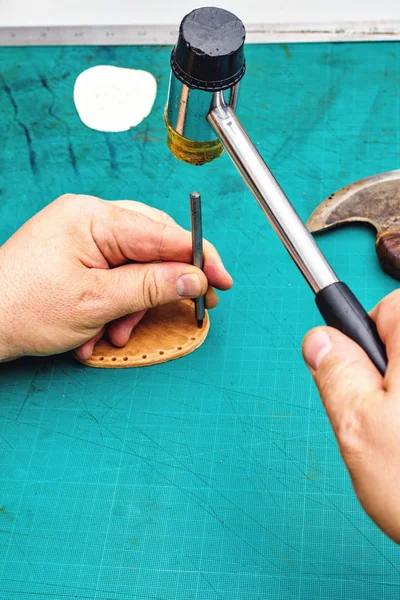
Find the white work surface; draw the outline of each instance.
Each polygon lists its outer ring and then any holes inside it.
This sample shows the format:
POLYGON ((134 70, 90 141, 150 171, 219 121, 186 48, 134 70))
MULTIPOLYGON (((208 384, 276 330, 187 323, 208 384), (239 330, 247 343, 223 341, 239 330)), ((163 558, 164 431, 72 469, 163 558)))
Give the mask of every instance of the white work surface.
POLYGON ((0 26, 90 25, 167 25, 179 23, 183 15, 192 9, 209 4, 230 10, 236 14, 246 23, 300 23, 304 24, 317 23, 329 24, 340 21, 348 22, 373 21, 393 21, 400 18, 399 3, 394 0, 369 0, 350 2, 346 0, 338 0, 331 2, 316 0, 282 0, 278 1, 246 0, 218 0, 217 2, 177 0, 169 2, 162 0, 105 0, 72 0, 66 1, 42 0, 0 0, 0 26))

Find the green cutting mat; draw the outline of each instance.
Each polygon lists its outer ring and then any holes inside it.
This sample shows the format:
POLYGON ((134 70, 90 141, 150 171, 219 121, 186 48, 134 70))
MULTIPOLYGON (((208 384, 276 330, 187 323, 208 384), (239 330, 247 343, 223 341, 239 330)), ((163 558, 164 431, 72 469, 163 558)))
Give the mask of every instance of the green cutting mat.
MULTIPOLYGON (((0 136, 1 140, 0 243, 29 217, 63 192, 81 192, 107 198, 136 198, 165 210, 185 226, 189 224, 188 193, 197 188, 204 197, 204 232, 218 247, 236 282, 233 291, 223 294, 206 343, 196 353, 178 361, 140 370, 94 370, 75 363, 70 356, 25 360, 0 367, 0 597, 5 600, 37 599, 150 600, 309 600, 399 599, 400 551, 364 515, 355 498, 326 417, 299 350, 304 332, 320 322, 312 295, 226 156, 201 169, 181 164, 170 155, 164 143, 163 106, 166 99, 170 48, 77 48, 0 49, 0 136), (159 87, 154 111, 138 128, 122 134, 103 134, 86 129, 78 120, 71 97, 75 78, 86 67, 104 63, 148 69, 156 76, 159 87)), ((248 71, 242 86, 239 111, 241 119, 302 217, 306 218, 319 201, 341 186, 362 177, 400 166, 400 46, 395 43, 322 45, 252 46, 247 48, 248 71)), ((320 244, 337 271, 369 309, 397 285, 378 269, 372 231, 353 227, 319 237, 320 244)))

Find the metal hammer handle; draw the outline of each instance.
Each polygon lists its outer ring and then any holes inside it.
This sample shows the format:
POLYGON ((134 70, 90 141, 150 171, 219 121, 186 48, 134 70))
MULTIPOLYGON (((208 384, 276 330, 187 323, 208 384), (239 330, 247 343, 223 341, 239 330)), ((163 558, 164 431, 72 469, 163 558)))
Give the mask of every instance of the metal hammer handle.
POLYGON ((225 148, 266 216, 312 289, 316 295, 317 304, 326 322, 340 330, 357 342, 366 352, 379 371, 383 374, 387 363, 384 347, 366 312, 347 287, 348 294, 335 294, 335 299, 330 310, 322 310, 318 298, 331 298, 331 290, 340 289, 339 280, 303 223, 230 107, 226 103, 222 92, 216 92, 213 97, 213 102, 207 119, 222 142, 225 148), (356 327, 351 326, 351 319, 357 319, 356 327))

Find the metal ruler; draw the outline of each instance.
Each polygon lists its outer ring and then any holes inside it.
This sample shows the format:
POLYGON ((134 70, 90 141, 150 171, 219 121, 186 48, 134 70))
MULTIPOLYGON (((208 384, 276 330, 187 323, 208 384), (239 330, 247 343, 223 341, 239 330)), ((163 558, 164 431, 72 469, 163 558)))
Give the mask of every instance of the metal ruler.
MULTIPOLYGON (((141 25, 118 25, 110 26, 97 25, 93 26, 52 26, 44 27, 40 26, 24 27, 0 27, 0 46, 59 46, 84 45, 89 46, 96 45, 170 45, 175 44, 177 38, 178 26, 154 25, 147 26, 141 25)), ((246 26, 246 43, 330 42, 400 40, 400 21, 376 21, 374 22, 323 23, 309 24, 258 24, 246 26)))

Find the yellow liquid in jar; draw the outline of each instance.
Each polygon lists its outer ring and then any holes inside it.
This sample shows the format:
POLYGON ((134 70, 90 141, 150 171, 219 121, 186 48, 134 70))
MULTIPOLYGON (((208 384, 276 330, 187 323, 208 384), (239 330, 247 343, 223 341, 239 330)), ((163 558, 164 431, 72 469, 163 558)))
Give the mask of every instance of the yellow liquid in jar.
POLYGON ((212 161, 220 156, 223 152, 223 145, 218 139, 216 140, 204 142, 199 142, 193 141, 177 133, 168 120, 166 113, 165 114, 165 120, 167 131, 167 143, 168 147, 175 157, 184 162, 194 165, 199 166, 212 161))

